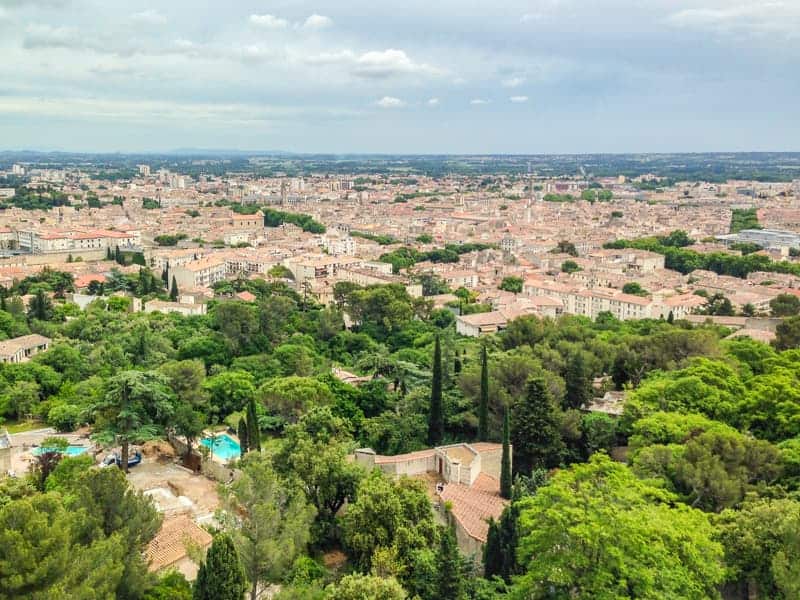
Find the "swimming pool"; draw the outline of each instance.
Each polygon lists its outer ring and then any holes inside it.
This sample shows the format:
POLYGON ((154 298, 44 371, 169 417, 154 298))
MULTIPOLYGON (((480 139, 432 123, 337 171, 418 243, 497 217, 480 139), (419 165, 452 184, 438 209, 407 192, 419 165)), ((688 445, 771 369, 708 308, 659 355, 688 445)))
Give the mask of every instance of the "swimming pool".
MULTIPOLYGON (((88 450, 88 447, 84 446, 73 446, 71 445, 66 448, 63 453, 68 456, 76 456, 82 454, 88 450)), ((51 448, 37 447, 31 452, 35 455, 38 456, 47 452, 51 452, 57 449, 51 448)))
POLYGON ((200 443, 204 446, 211 449, 213 454, 219 458, 226 461, 240 458, 241 451, 239 443, 229 435, 222 434, 215 437, 212 443, 212 438, 203 438, 200 443))

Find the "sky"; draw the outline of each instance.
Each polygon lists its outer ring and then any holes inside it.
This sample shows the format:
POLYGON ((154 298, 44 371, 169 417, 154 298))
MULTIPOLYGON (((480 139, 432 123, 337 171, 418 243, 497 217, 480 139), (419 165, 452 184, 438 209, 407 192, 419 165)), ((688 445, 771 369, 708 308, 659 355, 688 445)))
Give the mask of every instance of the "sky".
POLYGON ((511 154, 627 152, 800 151, 800 0, 350 0, 322 1, 177 0, 148 2, 104 0, 0 0, 0 150, 38 149, 95 152, 133 152, 199 148, 330 153, 511 154))

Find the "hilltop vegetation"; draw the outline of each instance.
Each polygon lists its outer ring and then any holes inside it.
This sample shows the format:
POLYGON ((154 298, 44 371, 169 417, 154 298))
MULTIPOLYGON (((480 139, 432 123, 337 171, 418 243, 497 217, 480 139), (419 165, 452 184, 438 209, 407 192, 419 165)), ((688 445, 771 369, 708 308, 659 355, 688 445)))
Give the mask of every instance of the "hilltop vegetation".
MULTIPOLYGON (((88 422, 97 438, 132 444, 173 432, 195 442, 209 423, 224 423, 245 433, 255 447, 241 460, 242 477, 222 490, 226 509, 195 594, 208 594, 216 581, 234 592, 281 582, 281 598, 601 598, 716 598, 721 585, 755 586, 763 597, 790 599, 795 591, 800 474, 800 318, 791 317, 774 348, 748 339, 724 340, 728 329, 659 320, 621 322, 606 314, 593 321, 580 317, 515 319, 502 333, 478 340, 455 335, 453 314, 407 294, 402 286, 335 285, 333 305, 322 308, 283 284, 239 279, 224 284, 229 291, 251 291, 257 300, 217 299, 204 316, 127 312, 125 303, 97 301, 82 312, 58 299, 72 287, 68 275, 50 272, 20 282, 1 296, 0 337, 39 332, 54 339, 51 349, 26 363, 0 365, 0 414, 11 420, 31 414, 62 431, 88 422), (504 439, 505 428, 514 447, 512 504, 490 530, 484 566, 477 568, 460 555, 451 532, 436 522, 423 484, 364 471, 347 458, 354 448, 367 446, 385 455, 427 448, 435 429, 438 443, 504 439), (579 409, 605 390, 627 391, 628 399, 621 419, 579 409), (330 374, 335 365, 369 378, 358 388, 330 374), (328 569, 321 557, 329 550, 345 552, 345 571, 328 569), (16 296, 34 291, 47 300, 26 312, 16 296), (619 447, 627 447, 627 463, 612 461, 619 447), (344 328, 345 312, 355 325, 344 328)), ((25 479, 0 480, 0 565, 0 598, 171 598, 190 589, 180 578, 148 576, 140 552, 158 528, 159 519, 148 500, 132 492, 117 469, 93 470, 86 459, 65 458, 25 479)), ((144 275, 119 282, 138 295, 165 293, 163 282, 144 275)))

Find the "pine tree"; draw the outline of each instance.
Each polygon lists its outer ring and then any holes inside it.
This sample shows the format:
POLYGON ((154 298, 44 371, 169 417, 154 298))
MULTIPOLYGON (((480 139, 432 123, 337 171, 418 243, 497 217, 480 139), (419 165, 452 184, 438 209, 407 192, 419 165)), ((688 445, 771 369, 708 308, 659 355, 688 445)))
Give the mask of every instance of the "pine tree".
POLYGON ((242 417, 239 421, 237 428, 237 432, 239 440, 240 446, 240 457, 244 457, 244 456, 249 449, 248 430, 248 424, 246 418, 242 417))
POLYGON ((246 583, 244 571, 237 551, 232 540, 228 534, 222 533, 216 536, 198 572, 193 593, 193 600, 241 600, 246 590, 246 583))
POLYGON ((481 350, 481 368, 480 395, 478 413, 478 437, 479 441, 487 441, 489 436, 488 428, 489 406, 489 378, 487 349, 484 343, 481 350))
POLYGON ((255 400, 251 398, 247 406, 247 434, 249 449, 260 452, 261 448, 260 435, 260 429, 257 416, 255 400))
POLYGON ((535 468, 540 467, 549 469, 559 465, 565 450, 560 428, 560 416, 543 377, 539 376, 528 380, 526 396, 515 402, 511 416, 511 437, 514 453, 514 469, 520 473, 529 473, 535 468))
POLYGON ((170 291, 169 298, 170 296, 171 301, 176 302, 178 298, 179 292, 175 276, 173 276, 170 291))
POLYGON ((438 334, 435 339, 431 393, 428 434, 428 443, 432 446, 437 446, 442 442, 444 435, 444 422, 442 396, 442 379, 441 348, 438 334))
POLYGON ((500 495, 506 499, 511 499, 512 487, 511 456, 509 422, 509 410, 506 406, 504 412, 503 427, 502 450, 500 484, 500 495))
POLYGON ((454 534, 450 528, 446 528, 442 533, 440 540, 439 552, 436 558, 438 577, 436 598, 442 600, 461 600, 465 595, 465 576, 462 558, 459 553, 454 534))

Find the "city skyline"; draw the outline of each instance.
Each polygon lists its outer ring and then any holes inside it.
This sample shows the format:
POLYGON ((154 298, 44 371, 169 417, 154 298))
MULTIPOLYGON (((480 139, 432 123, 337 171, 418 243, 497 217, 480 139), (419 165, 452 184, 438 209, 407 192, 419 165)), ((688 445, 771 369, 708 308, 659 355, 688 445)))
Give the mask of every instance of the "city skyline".
POLYGON ((127 3, 123 6, 67 0, 0 1, 0 46, 6 59, 0 67, 0 150, 56 150, 86 152, 162 152, 184 147, 308 153, 496 154, 753 151, 796 151, 800 129, 794 105, 800 83, 788 75, 800 67, 800 6, 788 2, 658 1, 642 6, 629 1, 603 0, 585 7, 574 0, 505 1, 501 11, 484 4, 464 6, 451 2, 370 5, 360 2, 241 2, 223 12, 210 3, 177 3, 157 8, 151 3, 127 3))

